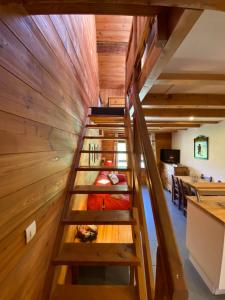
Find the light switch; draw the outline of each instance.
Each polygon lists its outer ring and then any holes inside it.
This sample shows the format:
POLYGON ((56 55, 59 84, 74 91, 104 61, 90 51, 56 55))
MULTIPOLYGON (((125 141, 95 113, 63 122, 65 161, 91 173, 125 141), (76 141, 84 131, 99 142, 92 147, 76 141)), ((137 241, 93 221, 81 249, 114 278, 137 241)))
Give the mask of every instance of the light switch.
POLYGON ((36 221, 34 221, 26 228, 25 232, 26 240, 26 244, 30 242, 32 240, 36 233, 36 221))

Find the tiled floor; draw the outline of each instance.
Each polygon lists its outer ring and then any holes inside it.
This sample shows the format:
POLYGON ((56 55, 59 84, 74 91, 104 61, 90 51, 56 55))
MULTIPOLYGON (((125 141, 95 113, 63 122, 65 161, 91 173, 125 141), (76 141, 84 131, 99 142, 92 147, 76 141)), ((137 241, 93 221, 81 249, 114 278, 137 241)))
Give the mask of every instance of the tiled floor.
MULTIPOLYGON (((186 229, 186 219, 178 208, 173 205, 171 201, 171 195, 169 192, 165 192, 166 197, 168 206, 176 236, 178 245, 183 262, 188 286, 189 294, 189 300, 225 300, 225 295, 217 296, 213 296, 208 289, 190 262, 188 258, 188 253, 185 245, 186 229)), ((147 214, 149 234, 149 239, 150 239, 153 256, 153 266, 156 262, 155 257, 157 247, 157 243, 156 236, 152 214, 147 190, 144 187, 143 192, 145 204, 145 209, 147 214)))

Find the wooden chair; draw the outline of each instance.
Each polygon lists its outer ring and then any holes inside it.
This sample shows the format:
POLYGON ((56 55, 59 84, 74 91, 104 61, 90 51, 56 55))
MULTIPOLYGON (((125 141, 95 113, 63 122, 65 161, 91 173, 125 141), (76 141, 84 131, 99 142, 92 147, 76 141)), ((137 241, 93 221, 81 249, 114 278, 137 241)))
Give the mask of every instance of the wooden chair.
POLYGON ((196 194, 192 191, 190 186, 186 184, 181 180, 180 181, 180 185, 182 197, 181 195, 181 205, 183 212, 184 216, 186 216, 187 210, 187 198, 185 197, 190 196, 192 196, 196 194))
POLYGON ((182 196, 181 191, 179 179, 173 175, 172 176, 172 203, 173 201, 174 205, 177 205, 180 210, 181 208, 181 200, 182 196))

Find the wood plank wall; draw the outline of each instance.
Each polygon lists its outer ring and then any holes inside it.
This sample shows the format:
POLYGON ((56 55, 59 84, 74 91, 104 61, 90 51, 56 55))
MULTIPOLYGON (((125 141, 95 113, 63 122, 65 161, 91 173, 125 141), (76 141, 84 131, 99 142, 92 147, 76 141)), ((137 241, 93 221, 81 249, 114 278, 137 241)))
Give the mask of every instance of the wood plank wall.
POLYGON ((43 285, 60 214, 65 196, 65 189, 79 133, 89 105, 96 105, 99 92, 96 47, 95 20, 93 16, 29 16, 19 7, 8 8, 0 6, 0 142, 0 296, 1 300, 40 300, 43 285), (24 230, 34 219, 37 223, 37 234, 29 244, 25 246, 24 230))

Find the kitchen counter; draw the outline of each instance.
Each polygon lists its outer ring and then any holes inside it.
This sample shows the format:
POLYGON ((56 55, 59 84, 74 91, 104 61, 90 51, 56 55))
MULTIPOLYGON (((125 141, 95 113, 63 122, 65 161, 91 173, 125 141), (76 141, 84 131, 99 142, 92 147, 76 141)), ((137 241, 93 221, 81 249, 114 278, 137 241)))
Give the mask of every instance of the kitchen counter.
POLYGON ((222 206, 225 202, 225 196, 201 196, 201 202, 197 202, 197 197, 188 197, 187 214, 187 220, 186 243, 189 254, 189 258, 192 263, 202 278, 205 283, 213 294, 225 294, 225 207, 222 206))

